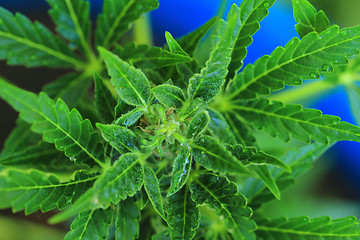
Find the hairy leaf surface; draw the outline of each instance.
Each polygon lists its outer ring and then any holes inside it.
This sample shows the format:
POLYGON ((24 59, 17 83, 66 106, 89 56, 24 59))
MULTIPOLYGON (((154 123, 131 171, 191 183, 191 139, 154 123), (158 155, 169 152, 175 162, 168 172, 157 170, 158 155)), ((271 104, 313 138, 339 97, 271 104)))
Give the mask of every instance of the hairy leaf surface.
POLYGON ((323 217, 311 219, 307 217, 299 217, 295 218, 282 218, 271 220, 263 220, 258 222, 258 228, 256 232, 259 236, 265 239, 274 240, 286 238, 294 240, 306 239, 321 240, 325 239, 352 240, 356 240, 360 238, 360 225, 355 217, 347 217, 333 220, 329 217, 323 217))
POLYGON ((25 16, 19 13, 15 15, 8 11, 0 7, 0 43, 1 47, 0 52, 0 59, 2 60, 7 59, 7 63, 11 65, 24 65, 28 67, 37 67, 41 66, 66 68, 73 67, 83 67, 84 65, 73 53, 62 39, 53 35, 48 29, 38 22, 33 23, 25 16))
POLYGON ((163 104, 168 107, 171 108, 171 107, 180 108, 182 107, 185 101, 185 96, 181 88, 171 85, 167 84, 163 84, 156 87, 152 89, 152 91, 157 99, 163 104))
POLYGON ((209 117, 207 113, 208 112, 203 111, 195 115, 190 122, 187 129, 186 137, 190 139, 194 139, 198 137, 203 131, 205 131, 209 123, 209 117))
POLYGON ((37 96, 30 92, 18 88, 0 79, 0 97, 7 101, 14 109, 20 112, 20 118, 33 125, 32 126, 32 131, 43 135, 44 141, 55 144, 56 149, 64 151, 66 156, 77 163, 93 165, 95 164, 103 165, 104 157, 103 148, 99 140, 99 136, 94 130, 89 120, 83 120, 79 112, 74 109, 70 111, 64 102, 60 99, 55 102, 48 97, 44 92, 37 96))
POLYGON ((183 187, 187 180, 190 174, 192 163, 192 157, 191 153, 189 149, 182 149, 181 151, 174 160, 174 164, 173 165, 171 183, 170 188, 168 192, 168 196, 170 196, 174 194, 180 190, 183 187))
POLYGON ((125 114, 121 115, 121 117, 116 120, 115 123, 117 125, 122 125, 128 127, 134 124, 138 121, 140 117, 142 117, 145 112, 143 108, 142 107, 138 107, 125 114))
POLYGON ((232 236, 236 239, 240 239, 247 240, 256 239, 254 232, 256 225, 254 221, 250 220, 252 214, 252 210, 246 206, 246 199, 243 195, 239 194, 236 184, 230 182, 227 178, 213 174, 203 174, 198 177, 191 185, 192 198, 196 203, 200 205, 204 203, 208 204, 219 212, 226 220, 229 230, 232 229, 232 236))

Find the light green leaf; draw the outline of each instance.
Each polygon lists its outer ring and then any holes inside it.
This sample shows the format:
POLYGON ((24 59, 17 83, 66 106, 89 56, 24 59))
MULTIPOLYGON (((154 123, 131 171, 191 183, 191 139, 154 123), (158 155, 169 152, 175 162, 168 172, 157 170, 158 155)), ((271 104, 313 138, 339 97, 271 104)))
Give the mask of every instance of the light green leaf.
POLYGON ((11 65, 24 65, 28 67, 37 67, 42 66, 68 68, 73 67, 80 68, 84 68, 84 63, 78 59, 62 39, 53 35, 48 29, 38 22, 33 23, 25 16, 19 13, 14 16, 12 13, 0 7, 0 60, 4 60, 7 59, 7 63, 11 65))
POLYGON ((51 7, 49 11, 51 17, 56 25, 57 32, 61 34, 65 39, 69 40, 71 44, 75 45, 77 49, 88 54, 90 53, 90 35, 91 31, 90 10, 89 2, 82 0, 63 0, 59 1, 55 0, 47 0, 47 1, 51 7))
POLYGON ((210 119, 207 129, 209 130, 212 136, 214 136, 218 140, 226 144, 230 144, 232 145, 236 144, 235 136, 231 130, 229 125, 221 114, 216 111, 212 109, 207 109, 210 119))
POLYGON ((87 190, 93 183, 98 176, 93 176, 83 171, 80 171, 75 174, 74 180, 70 180, 66 182, 62 182, 54 175, 49 175, 43 172, 36 170, 25 171, 12 169, 6 172, 2 172, 0 176, 0 208, 5 209, 11 207, 14 212, 25 210, 25 214, 29 214, 40 210, 43 212, 49 211, 55 208, 62 209, 71 203, 87 190))
POLYGON ((227 112, 223 113, 224 116, 228 123, 230 127, 231 132, 233 133, 236 139, 236 141, 244 146, 253 146, 256 140, 252 133, 253 133, 253 129, 249 126, 246 120, 239 114, 233 111, 229 112, 227 112))
POLYGON ((140 211, 136 203, 132 198, 128 198, 118 204, 118 210, 116 220, 116 228, 115 239, 118 240, 134 240, 138 238, 139 234, 139 227, 140 211))
POLYGON ((205 131, 210 121, 208 113, 204 111, 202 111, 194 116, 190 122, 187 129, 186 137, 190 139, 194 139, 198 137, 203 131, 205 131))
POLYGON ((117 102, 108 88, 105 84, 103 80, 97 72, 94 72, 95 92, 95 105, 99 117, 103 122, 107 123, 111 123, 114 119, 115 114, 114 111, 115 106, 116 108, 117 102))
POLYGON ((247 65, 242 72, 236 76, 228 94, 228 99, 245 99, 254 98, 258 95, 267 95, 272 91, 280 90, 286 85, 301 85, 303 80, 320 78, 320 73, 332 72, 333 66, 337 65, 346 64, 348 61, 347 57, 358 54, 360 47, 360 26, 339 30, 339 26, 333 26, 319 34, 313 32, 306 35, 303 39, 293 38, 284 48, 280 47, 276 48, 270 55, 262 57, 253 64, 247 65))
POLYGON ((339 117, 328 115, 322 115, 321 111, 312 109, 304 109, 299 105, 290 104, 286 105, 280 102, 270 102, 264 99, 259 99, 257 100, 245 102, 241 105, 234 106, 235 111, 256 128, 265 131, 272 136, 278 136, 285 141, 289 141, 290 136, 305 142, 309 142, 312 140, 322 143, 327 144, 331 141, 339 141, 341 140, 356 141, 360 142, 360 128, 345 122, 340 121, 339 117))
POLYGON ((238 144, 237 145, 229 146, 228 149, 231 150, 233 155, 238 159, 245 165, 271 165, 280 168, 289 173, 291 173, 291 168, 280 160, 262 151, 258 151, 255 147, 245 147, 245 149, 242 145, 238 144))
POLYGON ((174 160, 171 182, 170 188, 168 192, 168 196, 170 196, 174 194, 180 190, 183 187, 187 180, 190 174, 192 163, 192 157, 191 153, 189 149, 182 149, 181 151, 174 160))
POLYGON ((152 91, 157 99, 163 104, 169 108, 173 107, 177 108, 181 108, 183 105, 185 101, 185 96, 182 90, 178 87, 171 85, 167 84, 163 84, 156 87, 152 89, 152 91))
POLYGON ((322 11, 317 12, 315 8, 306 0, 292 0, 293 7, 294 17, 297 23, 295 26, 295 28, 301 38, 302 38, 306 35, 311 32, 315 32, 320 33, 328 28, 330 24, 329 20, 324 12, 322 11))
POLYGON ((118 46, 120 45, 115 46, 114 53, 118 55, 122 59, 132 63, 137 67, 141 69, 150 69, 161 68, 178 64, 192 61, 192 58, 185 55, 178 54, 170 52, 161 48, 145 45, 137 45, 133 42, 123 46, 118 46))
POLYGON ((167 196, 166 214, 167 212, 167 222, 170 227, 170 235, 172 240, 176 240, 187 239, 191 240, 195 236, 196 230, 199 226, 199 222, 200 218, 199 210, 194 202, 191 198, 191 193, 186 185, 176 193, 171 196, 167 196))
POLYGON ((192 32, 188 34, 181 38, 177 41, 183 50, 191 56, 193 56, 200 41, 208 32, 214 25, 218 20, 218 17, 213 17, 207 22, 192 32))
POLYGON ((239 16, 239 10, 237 6, 233 5, 228 16, 228 22, 221 20, 219 23, 219 32, 220 38, 216 45, 211 52, 209 59, 206 63, 206 65, 199 74, 195 74, 189 81, 188 93, 190 97, 194 98, 199 97, 208 102, 212 100, 221 90, 221 88, 225 81, 226 76, 228 72, 227 69, 230 63, 231 49, 233 47, 234 33, 238 27, 237 23, 239 16))
POLYGON ((280 192, 279 188, 268 167, 269 166, 259 165, 253 165, 249 167, 253 173, 254 172, 258 177, 266 186, 269 189, 276 199, 280 199, 280 192))
POLYGON ((71 225, 71 230, 67 234, 64 239, 67 240, 103 240, 107 239, 109 228, 112 221, 112 209, 105 209, 107 210, 100 209, 96 209, 98 210, 93 210, 81 213, 79 215, 73 222, 71 225))
POLYGON ((189 103, 190 102, 186 101, 185 104, 188 104, 182 108, 181 117, 181 121, 185 120, 192 117, 198 113, 206 109, 208 105, 207 104, 204 100, 200 98, 196 98, 189 103))
POLYGON ((95 33, 96 41, 97 46, 103 46, 106 48, 110 47, 113 43, 117 41, 123 33, 127 31, 131 23, 137 19, 143 14, 149 11, 156 9, 158 6, 158 0, 104 0, 104 3, 102 13, 98 16, 97 23, 97 28, 95 33))
POLYGON ((122 154, 118 160, 101 175, 90 189, 84 194, 69 208, 50 219, 50 223, 57 223, 67 219, 80 212, 102 208, 104 209, 108 208, 112 204, 116 204, 120 201, 125 199, 130 196, 133 196, 142 187, 144 180, 142 164, 139 162, 143 161, 143 157, 138 154, 130 153, 122 154))
POLYGON ((121 117, 116 120, 114 124, 118 125, 122 125, 128 127, 136 123, 139 119, 145 112, 143 108, 139 107, 138 107, 125 114, 121 115, 121 117))
POLYGON ((159 186, 159 182, 154 172, 150 167, 145 164, 144 166, 143 164, 144 172, 144 186, 147 193, 148 197, 152 204, 155 209, 164 220, 165 218, 165 214, 162 202, 162 198, 159 186))
POLYGON ((247 52, 246 48, 253 42, 252 36, 260 29, 260 22, 269 14, 268 9, 274 4, 275 0, 245 0, 241 2, 240 9, 240 15, 238 25, 238 29, 236 33, 235 39, 234 46, 231 53, 231 61, 229 67, 228 79, 233 78, 236 73, 240 70, 243 65, 243 60, 245 59, 247 52))
POLYGON ((206 203, 219 212, 225 219, 230 232, 231 232, 234 239, 247 240, 256 239, 254 232, 256 225, 250 218, 252 214, 252 210, 246 206, 246 198, 242 195, 238 193, 238 189, 236 185, 228 180, 227 178, 213 174, 202 174, 196 179, 191 184, 192 199, 199 205, 206 203))
POLYGON ((33 125, 32 126, 32 131, 43 135, 43 140, 50 143, 54 143, 56 148, 61 151, 64 151, 66 156, 77 163, 84 164, 94 165, 95 163, 102 166, 104 161, 104 156, 103 147, 99 140, 99 136, 94 130, 89 120, 83 120, 79 112, 73 108, 72 112, 60 98, 56 103, 52 100, 43 92, 38 96, 30 92, 18 88, 0 79, 0 97, 6 101, 16 110, 20 112, 20 118, 33 125))
POLYGON ((213 138, 209 136, 201 136, 191 143, 191 147, 193 151, 194 160, 201 165, 210 170, 226 174, 226 173, 243 174, 248 174, 248 172, 242 163, 238 160, 222 145, 218 141, 213 138))
POLYGON ((100 53, 102 57, 103 57, 107 67, 109 75, 111 76, 111 81, 119 95, 121 99, 130 105, 141 106, 146 107, 150 99, 150 86, 149 82, 144 73, 125 62, 118 57, 114 54, 103 48, 99 48, 100 53))
POLYGON ((255 233, 260 237, 271 240, 286 239, 284 238, 295 240, 306 239, 321 240, 325 239, 350 240, 357 240, 360 236, 360 225, 356 218, 357 217, 347 217, 333 220, 329 217, 323 217, 311 219, 307 217, 298 217, 289 219, 284 217, 279 219, 269 220, 260 220, 258 223, 258 227, 255 233))
POLYGON ((173 37, 170 33, 166 31, 165 34, 166 40, 170 50, 173 53, 185 56, 189 56, 187 52, 185 52, 179 44, 173 37))
POLYGON ((104 139, 113 147, 122 154, 122 153, 138 151, 139 147, 139 141, 137 137, 131 130, 121 126, 113 125, 106 125, 98 123, 97 122, 96 127, 101 130, 101 133, 104 139))

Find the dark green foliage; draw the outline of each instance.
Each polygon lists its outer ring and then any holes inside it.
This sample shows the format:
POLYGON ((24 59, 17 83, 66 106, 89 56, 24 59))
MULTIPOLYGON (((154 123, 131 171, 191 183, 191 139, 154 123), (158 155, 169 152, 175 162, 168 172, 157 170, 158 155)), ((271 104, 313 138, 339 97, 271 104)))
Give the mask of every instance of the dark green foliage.
POLYGON ((105 0, 102 12, 94 24, 89 20, 90 2, 83 0, 47 0, 57 33, 53 34, 38 22, 33 23, 21 14, 13 14, 0 7, 0 59, 5 59, 11 65, 58 67, 72 69, 56 80, 46 85, 38 95, 19 88, 4 79, 0 79, 0 97, 20 113, 17 126, 9 136, 0 155, 0 209, 11 208, 13 212, 23 211, 28 214, 38 211, 47 212, 54 209, 62 211, 50 219, 49 223, 57 223, 75 217, 64 239, 111 239, 122 240, 143 239, 166 240, 214 239, 218 240, 293 239, 360 239, 358 221, 352 217, 333 220, 327 217, 312 219, 306 217, 269 220, 259 208, 268 201, 281 198, 283 190, 292 185, 328 149, 337 141, 360 141, 360 128, 342 121, 336 116, 324 115, 318 110, 304 108, 300 105, 284 103, 265 96, 290 85, 302 85, 302 80, 319 79, 323 73, 327 85, 345 84, 351 98, 351 104, 357 113, 360 100, 359 89, 351 78, 358 75, 359 57, 352 58, 350 66, 344 66, 360 49, 360 26, 340 30, 338 26, 330 26, 328 19, 322 11, 318 11, 306 0, 293 0, 296 29, 302 39, 294 38, 286 46, 276 48, 270 56, 264 56, 240 71, 253 35, 260 29, 260 23, 276 0, 243 0, 239 8, 233 4, 225 21, 214 17, 193 32, 177 40, 166 31, 167 46, 162 48, 131 42, 132 31, 127 32, 135 19, 158 6, 158 0, 105 0), (294 138, 300 140, 286 145, 296 144, 297 149, 289 149, 277 144, 278 139, 287 142, 294 138), (263 133, 277 138, 264 144, 263 133), (201 50, 207 49, 210 56, 201 56, 201 50), (202 44, 208 40, 212 41, 211 47, 202 44))

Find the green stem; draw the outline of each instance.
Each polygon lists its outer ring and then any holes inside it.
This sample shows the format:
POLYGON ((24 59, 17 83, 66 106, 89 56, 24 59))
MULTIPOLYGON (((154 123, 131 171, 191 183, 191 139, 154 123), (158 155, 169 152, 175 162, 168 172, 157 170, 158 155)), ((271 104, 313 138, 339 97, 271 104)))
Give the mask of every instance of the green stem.
POLYGON ((269 99, 273 101, 280 101, 286 103, 296 103, 301 100, 312 98, 312 97, 317 95, 322 92, 324 92, 338 86, 337 84, 327 82, 322 80, 317 80, 319 81, 313 81, 293 89, 286 90, 276 94, 270 96, 269 99))

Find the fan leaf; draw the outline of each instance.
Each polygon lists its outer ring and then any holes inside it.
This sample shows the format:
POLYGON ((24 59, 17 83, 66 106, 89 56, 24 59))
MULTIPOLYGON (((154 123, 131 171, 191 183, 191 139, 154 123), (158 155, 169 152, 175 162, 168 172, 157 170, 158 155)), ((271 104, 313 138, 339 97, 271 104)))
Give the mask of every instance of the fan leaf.
POLYGON ((139 227, 140 211, 136 203, 132 198, 128 198, 118 204, 118 208, 116 220, 116 232, 115 234, 116 240, 134 240, 138 238, 139 234, 139 227))
POLYGON ((191 153, 189 149, 182 149, 180 153, 177 156, 174 161, 172 173, 171 183, 170 188, 168 192, 168 196, 170 196, 174 194, 180 190, 183 187, 187 180, 190 174, 192 163, 192 157, 191 153))
POLYGON ((168 107, 171 108, 171 107, 180 108, 184 105, 185 100, 185 96, 182 90, 178 87, 172 85, 164 84, 156 87, 152 89, 152 91, 157 99, 163 104, 168 107))

